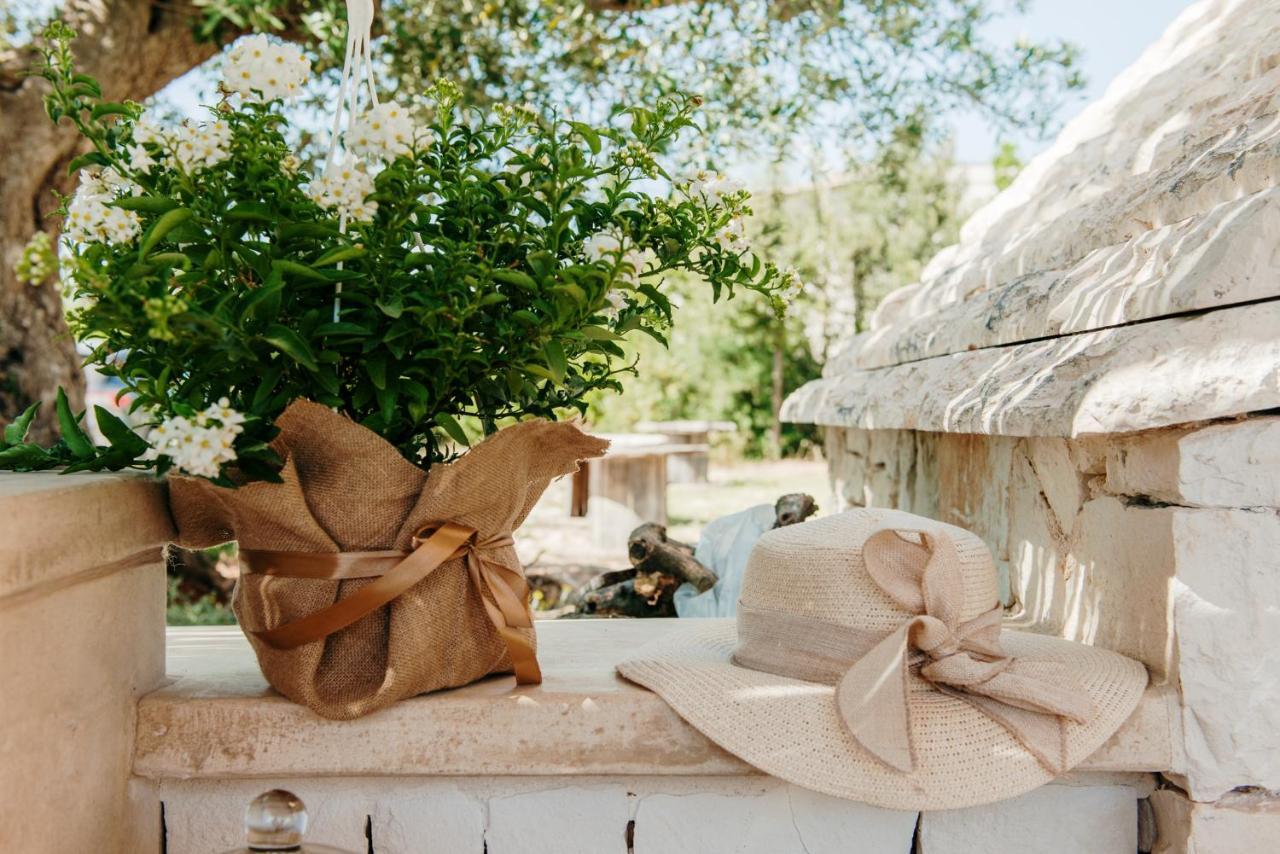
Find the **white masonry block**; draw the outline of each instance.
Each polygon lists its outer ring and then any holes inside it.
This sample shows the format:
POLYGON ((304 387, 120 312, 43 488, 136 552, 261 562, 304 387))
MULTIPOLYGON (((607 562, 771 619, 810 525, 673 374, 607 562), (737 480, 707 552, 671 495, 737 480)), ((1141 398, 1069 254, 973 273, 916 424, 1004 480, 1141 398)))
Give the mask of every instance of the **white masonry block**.
POLYGON ((489 819, 485 838, 487 854, 627 854, 627 825, 630 818, 630 808, 626 788, 617 785, 601 784, 597 786, 563 786, 544 790, 489 798, 489 819))
POLYGON ((1195 803, 1178 791, 1166 789, 1152 793, 1150 800, 1155 819, 1156 836, 1152 854, 1258 854, 1280 850, 1280 794, 1265 791, 1234 793, 1215 803, 1195 803))
POLYGON ((979 807, 923 813, 921 817, 919 854, 1133 854, 1137 847, 1137 792, 1126 786, 1089 786, 1047 785, 1017 798, 979 807))
POLYGON ((1147 496, 1157 501, 1190 506, 1234 508, 1280 506, 1280 417, 1260 417, 1196 429, 1160 431, 1116 438, 1107 455, 1106 487, 1111 493, 1147 496))
POLYGON ((887 810, 816 794, 799 788, 771 781, 755 793, 700 793, 677 795, 658 794, 641 797, 636 814, 634 854, 831 854, 910 854, 917 813, 887 810))

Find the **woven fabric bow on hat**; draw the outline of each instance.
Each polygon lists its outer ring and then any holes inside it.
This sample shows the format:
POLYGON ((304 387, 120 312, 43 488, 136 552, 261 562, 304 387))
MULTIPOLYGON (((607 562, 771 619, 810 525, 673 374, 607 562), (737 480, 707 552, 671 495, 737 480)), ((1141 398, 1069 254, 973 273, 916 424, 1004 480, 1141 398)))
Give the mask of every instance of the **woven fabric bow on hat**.
POLYGON ((858 743, 883 762, 900 771, 909 772, 916 765, 907 700, 913 668, 937 690, 967 702, 1006 729, 1053 774, 1066 769, 1066 721, 1084 723, 1094 716, 1093 704, 1065 667, 1043 661, 1024 661, 1006 656, 1000 645, 1001 611, 999 606, 965 623, 958 620, 964 600, 964 582, 954 544, 944 533, 916 532, 918 544, 895 530, 881 530, 866 540, 862 555, 869 575, 890 598, 914 615, 859 658, 837 684, 836 703, 843 722, 858 743))

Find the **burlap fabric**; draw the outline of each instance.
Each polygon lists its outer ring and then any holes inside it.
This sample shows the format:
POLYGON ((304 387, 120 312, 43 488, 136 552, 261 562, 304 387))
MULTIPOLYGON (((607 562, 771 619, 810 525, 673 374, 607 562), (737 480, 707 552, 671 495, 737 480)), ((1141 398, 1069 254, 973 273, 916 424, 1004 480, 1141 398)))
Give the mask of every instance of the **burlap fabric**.
MULTIPOLYGON (((453 521, 476 529, 481 539, 515 531, 552 479, 574 471, 580 461, 603 454, 607 441, 587 435, 574 424, 528 421, 505 428, 451 463, 433 465, 428 474, 404 459, 388 441, 341 415, 310 401, 296 401, 276 421, 281 433, 272 446, 285 459, 282 484, 252 483, 230 490, 201 479, 172 477, 169 490, 181 546, 197 549, 236 539, 241 548, 305 552, 409 550, 414 536, 425 526, 453 521)), ((232 598, 236 616, 250 639, 265 677, 278 692, 328 718, 353 719, 410 696, 469 683, 490 674, 510 672, 513 665, 477 590, 460 557, 447 562, 389 604, 323 640, 285 651, 273 648, 252 635, 313 613, 371 582, 367 579, 317 580, 242 573, 232 598)), ((493 559, 512 568, 520 567, 513 547, 496 548, 493 559)))

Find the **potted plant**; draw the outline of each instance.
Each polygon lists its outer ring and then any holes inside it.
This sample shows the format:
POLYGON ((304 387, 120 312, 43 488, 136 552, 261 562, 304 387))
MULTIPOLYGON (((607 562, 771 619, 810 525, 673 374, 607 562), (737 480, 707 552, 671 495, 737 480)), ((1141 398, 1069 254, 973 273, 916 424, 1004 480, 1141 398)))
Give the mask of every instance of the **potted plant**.
POLYGON ((719 296, 743 287, 766 294, 780 310, 798 280, 755 257, 743 238, 749 194, 717 175, 670 176, 662 157, 680 134, 694 131, 698 99, 676 94, 618 112, 604 128, 503 105, 487 111, 462 107, 456 87, 443 80, 413 104, 382 103, 359 112, 322 164, 304 166, 282 103, 303 86, 310 65, 297 47, 256 35, 242 41, 227 55, 221 97, 206 119, 165 128, 132 103, 104 103, 95 81, 73 71, 69 31, 56 24, 48 30, 40 74, 50 82, 49 115, 74 122, 93 148, 73 163, 82 183, 65 205, 63 274, 72 331, 90 350, 86 361, 123 384, 147 429, 145 439, 102 410, 97 420, 110 445, 94 446, 60 395, 61 443, 42 449, 24 441, 22 417, 6 431, 0 465, 30 469, 64 465, 70 470, 143 466, 167 474, 181 544, 196 547, 238 539, 245 567, 233 604, 272 686, 328 717, 351 718, 411 695, 514 669, 522 681, 538 680, 525 584, 509 538, 550 480, 605 450, 605 443, 556 418, 633 369, 618 342, 636 331, 661 339, 674 314, 662 282, 674 270, 697 274, 719 296))

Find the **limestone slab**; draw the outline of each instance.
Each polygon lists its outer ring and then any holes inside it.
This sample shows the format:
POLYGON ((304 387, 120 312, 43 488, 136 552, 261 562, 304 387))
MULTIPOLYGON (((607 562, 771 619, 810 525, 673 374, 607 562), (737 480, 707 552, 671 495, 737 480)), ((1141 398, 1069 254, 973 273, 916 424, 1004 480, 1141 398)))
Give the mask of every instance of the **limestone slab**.
MULTIPOLYGON (((300 775, 468 775, 537 776, 642 774, 679 777, 759 774, 694 730, 655 695, 614 675, 614 665, 646 641, 678 628, 677 620, 580 620, 539 623, 539 649, 545 678, 541 686, 515 687, 510 678, 492 678, 461 689, 411 699, 355 721, 329 722, 269 691, 238 629, 170 629, 168 674, 172 683, 141 699, 134 773, 151 779, 224 778, 300 775)), ((1106 769, 1163 770, 1169 764, 1168 711, 1164 696, 1155 691, 1143 700, 1143 708, 1099 755, 1106 769)))
POLYGON ((928 294, 917 292, 901 323, 877 329, 860 340, 848 359, 835 361, 833 370, 883 367, 941 355, 1087 331, 1280 296, 1280 189, 1271 188, 1243 198, 1232 198, 1197 216, 1135 235, 1123 243, 1096 249, 1069 267, 1021 275, 1004 284, 978 292, 970 298, 934 306, 922 304, 928 294))
POLYGON ((874 430, 892 429, 996 435, 1069 437, 1137 431, 1239 415, 1280 406, 1280 302, 1270 302, 1035 342, 943 356, 881 369, 849 372, 808 383, 788 398, 781 413, 784 420, 874 430))
POLYGON ((1047 785, 1020 797, 981 807, 923 813, 920 820, 919 854, 1132 854, 1137 848, 1137 797, 1133 789, 1126 787, 1081 787, 1047 785))
POLYGON ((1113 494, 1143 496, 1160 502, 1201 507, 1239 508, 1280 506, 1280 417, 1261 417, 1191 429, 1176 429, 1115 438, 1108 449, 1106 465, 1106 489, 1113 494))

